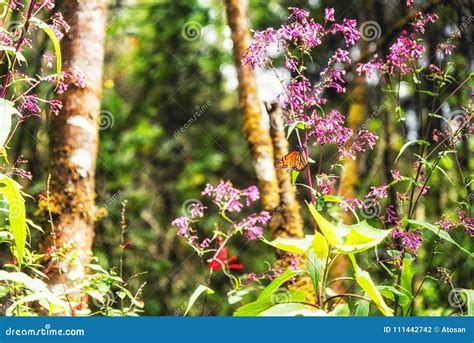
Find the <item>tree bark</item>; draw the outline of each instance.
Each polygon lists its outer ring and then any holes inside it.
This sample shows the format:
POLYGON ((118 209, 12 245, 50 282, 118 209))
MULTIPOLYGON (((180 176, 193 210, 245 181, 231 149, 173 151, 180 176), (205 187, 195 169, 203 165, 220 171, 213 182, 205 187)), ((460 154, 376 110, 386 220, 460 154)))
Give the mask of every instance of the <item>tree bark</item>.
MULTIPOLYGON (((300 211, 300 205, 296 196, 296 188, 291 182, 291 174, 285 170, 276 170, 276 174, 279 186, 280 204, 273 217, 277 219, 270 224, 270 233, 273 238, 281 237, 294 238, 304 238, 303 221, 300 211)), ((289 153, 288 144, 284 129, 284 120, 281 107, 274 103, 269 110, 270 122, 271 122, 270 133, 272 139, 275 158, 277 160, 289 153)))
POLYGON ((87 270, 86 264, 90 263, 94 232, 94 225, 97 213, 95 203, 95 170, 98 148, 99 113, 101 104, 105 30, 105 12, 106 4, 105 0, 69 0, 64 2, 62 12, 71 29, 62 42, 63 71, 75 67, 83 73, 87 84, 85 88, 69 85, 70 89, 59 97, 63 104, 63 108, 58 116, 53 116, 50 120, 49 167, 50 181, 48 187, 48 205, 46 209, 52 220, 48 228, 51 232, 51 237, 47 244, 54 247, 66 256, 76 256, 70 261, 60 259, 60 272, 56 266, 49 271, 49 284, 54 287, 61 286, 62 290, 70 291, 74 286, 74 282, 85 277, 87 270))
POLYGON ((243 65, 241 61, 243 55, 246 51, 250 43, 250 34, 244 1, 238 0, 226 0, 226 5, 228 21, 232 34, 234 58, 238 76, 239 86, 239 108, 243 118, 243 130, 246 138, 250 146, 253 161, 253 165, 259 185, 263 206, 266 210, 274 210, 279 206, 280 202, 278 184, 274 164, 274 156, 272 142, 268 129, 265 129, 262 124, 263 120, 262 109, 257 90, 255 76, 253 71, 249 65, 243 65))

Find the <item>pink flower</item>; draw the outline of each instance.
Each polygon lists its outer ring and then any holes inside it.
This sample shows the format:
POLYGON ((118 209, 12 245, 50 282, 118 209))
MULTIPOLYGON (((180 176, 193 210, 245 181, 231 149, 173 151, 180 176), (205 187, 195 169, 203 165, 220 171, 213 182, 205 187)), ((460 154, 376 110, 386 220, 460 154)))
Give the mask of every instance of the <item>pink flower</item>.
POLYGON ((248 240, 255 240, 263 235, 263 226, 267 225, 271 218, 270 212, 263 211, 259 214, 253 214, 244 219, 240 222, 235 225, 236 228, 244 233, 248 240))
POLYGON ((410 8, 411 7, 413 6, 413 0, 406 0, 406 6, 410 8))
POLYGON ((190 225, 189 219, 188 217, 182 216, 172 221, 172 225, 177 227, 179 228, 178 235, 184 237, 188 236, 189 234, 190 228, 189 223, 190 225))
POLYGON ((392 237, 400 240, 401 245, 403 254, 406 251, 413 255, 416 255, 417 251, 421 245, 422 241, 422 237, 421 233, 417 232, 410 232, 403 229, 404 228, 396 227, 392 232, 392 237))
POLYGON ((330 21, 331 22, 335 21, 335 16, 334 18, 335 12, 334 8, 326 8, 325 11, 325 15, 324 17, 326 21, 330 21))
POLYGON ((247 188, 243 190, 239 190, 233 187, 232 183, 229 181, 224 182, 222 179, 215 187, 209 184, 206 185, 205 189, 202 193, 203 195, 207 195, 213 198, 213 202, 223 211, 240 212, 244 206, 242 202, 245 199, 245 204, 248 208, 251 204, 251 203, 259 199, 259 192, 257 187, 253 186, 247 188))
POLYGON ((378 187, 372 186, 370 188, 370 192, 363 198, 373 198, 377 199, 386 197, 387 195, 387 191, 388 187, 385 185, 383 185, 378 187))
POLYGON ((392 177, 395 181, 399 181, 403 180, 403 178, 400 173, 400 171, 396 169, 392 169, 391 171, 391 175, 392 177))

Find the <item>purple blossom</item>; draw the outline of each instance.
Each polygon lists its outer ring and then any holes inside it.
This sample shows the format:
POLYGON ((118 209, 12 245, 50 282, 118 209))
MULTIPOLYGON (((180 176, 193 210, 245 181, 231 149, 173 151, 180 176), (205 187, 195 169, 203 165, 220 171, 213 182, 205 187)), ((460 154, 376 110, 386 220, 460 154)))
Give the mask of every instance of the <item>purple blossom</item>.
POLYGON ((196 202, 198 201, 191 203, 190 213, 192 218, 194 219, 202 217, 205 209, 207 209, 207 207, 203 206, 204 205, 200 202, 196 202))
POLYGON ((188 217, 184 216, 182 216, 172 221, 172 225, 177 227, 179 228, 178 235, 183 237, 187 237, 189 235, 190 229, 190 225, 189 227, 190 222, 188 217))
POLYGON ((383 185, 378 187, 372 186, 370 188, 370 192, 364 197, 365 199, 372 198, 378 199, 383 198, 387 196, 387 189, 388 189, 387 185, 383 185))
POLYGON ((275 43, 279 39, 278 34, 272 27, 264 31, 258 31, 254 32, 252 40, 250 45, 246 53, 244 54, 242 62, 244 65, 249 63, 254 70, 257 67, 265 67, 269 60, 268 50, 271 44, 275 43))
POLYGON ((408 34, 404 31, 394 44, 390 48, 390 52, 387 58, 388 71, 391 75, 395 71, 399 71, 403 75, 409 74, 414 70, 411 64, 413 64, 415 60, 419 59, 424 51, 423 45, 419 43, 415 38, 414 34, 406 35, 408 34))
POLYGON ((334 8, 326 8, 325 11, 325 15, 324 17, 326 21, 330 21, 331 22, 335 21, 335 16, 334 18, 335 12, 334 8))
POLYGON ((395 181, 399 181, 403 180, 403 176, 402 178, 400 171, 396 169, 392 169, 390 172, 392 177, 395 181))
POLYGON ((386 217, 387 217, 386 221, 388 224, 399 225, 400 225, 400 222, 396 213, 396 209, 394 205, 389 205, 386 210, 386 217))
POLYGON ((436 221, 435 224, 436 225, 440 226, 443 230, 447 231, 451 230, 449 229, 457 224, 456 223, 448 219, 445 213, 443 213, 440 220, 436 221))
POLYGON ((464 211, 459 211, 458 214, 461 225, 465 226, 464 227, 465 232, 469 234, 471 236, 469 237, 474 237, 474 218, 470 217, 466 217, 466 212, 464 211))
POLYGON ((209 184, 206 185, 205 189, 202 193, 203 195, 207 195, 213 198, 213 202, 219 207, 221 211, 240 212, 244 206, 242 202, 245 199, 245 204, 248 208, 251 204, 251 203, 259 199, 259 192, 257 187, 251 186, 243 190, 239 190, 233 187, 232 183, 229 181, 224 182, 222 179, 215 187, 209 184))
POLYGON ((20 107, 20 112, 25 115, 38 115, 41 111, 41 109, 38 104, 38 99, 36 96, 32 95, 28 95, 24 97, 24 101, 22 105, 20 107))
POLYGON ((360 200, 355 198, 351 198, 343 197, 341 204, 341 208, 346 211, 349 210, 354 211, 357 209, 355 208, 359 208, 363 207, 363 202, 360 200))
POLYGON ((240 222, 235 225, 236 229, 242 231, 249 240, 255 240, 263 235, 263 226, 267 225, 271 218, 270 212, 263 211, 258 214, 253 214, 244 219, 240 222))
POLYGON ((64 35, 70 31, 70 27, 66 21, 64 19, 61 13, 57 12, 53 14, 52 19, 52 23, 50 26, 58 40, 61 40, 64 36, 64 35))
POLYGON ((419 32, 423 34, 425 33, 425 28, 428 23, 434 23, 438 18, 439 17, 435 14, 429 14, 425 16, 422 12, 417 12, 415 16, 414 30, 415 32, 419 32))
POLYGON ((348 46, 353 45, 360 39, 360 34, 358 30, 357 29, 357 21, 354 19, 344 19, 342 24, 339 24, 335 23, 330 30, 330 32, 334 33, 338 32, 342 33, 345 43, 346 47, 350 47, 348 46))
POLYGON ((55 116, 59 115, 59 111, 63 108, 63 105, 61 101, 59 100, 53 100, 55 99, 47 101, 48 105, 49 103, 51 114, 55 116))
POLYGON ((407 252, 415 256, 422 243, 422 238, 421 233, 417 231, 413 232, 407 231, 402 228, 398 227, 392 231, 392 238, 399 239, 401 244, 402 252, 407 252))

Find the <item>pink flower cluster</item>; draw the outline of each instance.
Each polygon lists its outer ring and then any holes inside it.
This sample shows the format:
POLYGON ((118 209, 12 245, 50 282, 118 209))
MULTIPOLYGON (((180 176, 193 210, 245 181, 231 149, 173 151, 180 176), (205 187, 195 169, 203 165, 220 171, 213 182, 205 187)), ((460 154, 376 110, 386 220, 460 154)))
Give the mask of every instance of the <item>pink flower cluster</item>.
MULTIPOLYGON (((268 54, 268 50, 272 44, 276 43, 285 48, 297 47, 301 49, 311 49, 321 44, 324 37, 329 34, 341 33, 345 42, 346 48, 354 44, 359 40, 360 35, 357 29, 357 22, 353 19, 344 19, 342 23, 332 23, 330 27, 326 28, 319 23, 314 22, 307 11, 296 8, 290 8, 291 12, 289 19, 286 24, 277 29, 269 28, 263 31, 256 31, 253 36, 252 40, 247 52, 243 55, 243 64, 250 64, 253 68, 266 66, 270 59, 268 54)), ((328 8, 325 12, 325 17, 326 23, 330 22, 334 22, 334 9, 328 8)))
POLYGON ((458 217, 456 220, 452 220, 448 219, 446 214, 443 213, 441 219, 434 224, 440 226, 443 230, 448 231, 455 227, 459 226, 463 227, 465 231, 470 237, 474 237, 474 218, 470 217, 467 217, 466 212, 462 210, 457 212, 458 217))
POLYGON ((244 206, 243 200, 245 200, 245 207, 250 207, 251 203, 259 199, 259 192, 257 186, 251 186, 243 190, 241 190, 234 188, 231 182, 222 180, 215 186, 207 184, 202 194, 212 197, 214 202, 222 212, 226 211, 233 212, 240 212, 244 206))
POLYGON ((415 20, 413 24, 414 28, 414 33, 409 34, 405 31, 403 31, 396 41, 390 48, 390 52, 383 61, 376 55, 366 63, 359 63, 357 69, 359 75, 365 74, 369 76, 377 71, 383 74, 387 74, 391 75, 397 72, 403 75, 412 73, 416 67, 417 62, 422 56, 425 49, 423 45, 416 37, 415 33, 425 33, 425 28, 428 23, 434 23, 438 18, 436 14, 429 14, 425 15, 418 11, 415 16, 415 20))
POLYGON ((264 31, 255 32, 251 43, 243 59, 243 64, 249 64, 254 68, 269 65, 273 68, 268 52, 271 45, 276 43, 285 53, 285 67, 296 76, 283 86, 285 90, 281 97, 282 104, 289 114, 288 122, 302 121, 309 129, 304 145, 312 138, 314 145, 336 144, 338 148, 340 158, 347 157, 354 159, 357 153, 365 151, 367 146, 373 150, 377 137, 366 130, 356 132, 344 126, 345 118, 339 111, 332 110, 326 115, 322 114, 321 106, 327 103, 327 99, 322 95, 326 89, 333 89, 338 93, 346 92, 344 76, 346 71, 340 65, 351 62, 349 51, 341 48, 336 49, 325 67, 321 72, 319 81, 313 85, 304 74, 304 62, 303 55, 310 52, 313 48, 322 44, 324 38, 341 33, 346 48, 356 43, 360 38, 355 19, 343 19, 342 23, 335 22, 335 10, 327 7, 324 14, 325 24, 321 25, 310 18, 308 12, 297 8, 290 8, 291 12, 288 22, 277 29, 271 28, 264 31))
MULTIPOLYGON (((231 220, 226 212, 232 212, 237 213, 242 211, 244 207, 249 207, 254 202, 259 199, 259 192, 257 187, 251 186, 242 190, 235 188, 230 181, 221 181, 216 185, 207 184, 202 194, 211 197, 213 203, 217 206, 219 214, 225 219, 224 223, 228 228, 226 235, 228 238, 237 233, 243 234, 249 240, 255 240, 263 235, 263 230, 270 220, 271 216, 269 212, 265 211, 258 213, 253 213, 240 220, 231 220)), ((222 231, 218 234, 214 233, 211 237, 207 237, 200 241, 197 235, 197 230, 193 227, 200 219, 204 217, 204 211, 208 208, 199 202, 193 202, 189 210, 190 215, 178 217, 170 223, 178 228, 177 235, 187 239, 188 244, 192 246, 198 251, 202 251, 210 246, 212 242, 217 239, 221 239, 222 231)))

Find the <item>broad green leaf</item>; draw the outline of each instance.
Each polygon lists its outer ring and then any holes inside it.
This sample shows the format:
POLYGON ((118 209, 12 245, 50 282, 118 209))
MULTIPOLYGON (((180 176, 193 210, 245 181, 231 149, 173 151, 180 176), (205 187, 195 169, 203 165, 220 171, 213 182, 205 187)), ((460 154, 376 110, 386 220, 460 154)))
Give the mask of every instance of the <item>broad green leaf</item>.
POLYGON ((369 302, 365 300, 362 299, 358 300, 355 306, 355 316, 367 316, 369 315, 370 307, 370 302, 369 302))
POLYGON ((314 256, 318 259, 323 260, 327 258, 329 254, 329 247, 326 238, 320 233, 315 231, 315 235, 309 237, 313 237, 312 244, 312 250, 314 254, 314 256))
POLYGON ((0 148, 2 151, 10 133, 12 124, 12 114, 20 115, 19 111, 15 108, 13 103, 9 101, 4 99, 0 99, 0 148))
POLYGON ((22 53, 16 50, 16 48, 8 46, 2 45, 0 45, 0 51, 4 51, 9 55, 13 57, 17 56, 16 57, 16 59, 19 63, 20 66, 22 62, 26 62, 26 59, 22 53))
POLYGON ((320 215, 313 205, 308 204, 310 211, 327 240, 332 246, 336 248, 338 253, 344 254, 355 253, 363 251, 373 247, 380 243, 390 234, 391 230, 380 230, 375 228, 368 224, 365 220, 361 222, 351 225, 347 225, 340 223, 336 226, 335 226, 320 215))
POLYGON ((377 286, 378 290, 380 291, 383 296, 393 301, 395 301, 397 297, 399 302, 399 303, 403 308, 407 308, 410 306, 412 298, 406 292, 402 291, 399 290, 392 286, 389 286, 383 285, 381 286, 377 286))
POLYGON ((39 19, 35 17, 34 17, 30 19, 30 23, 31 22, 35 24, 46 33, 51 40, 52 41, 55 52, 56 58, 56 71, 57 85, 59 84, 61 76, 62 62, 62 58, 60 46, 59 42, 52 28, 46 23, 39 19))
POLYGON ((467 302, 466 304, 468 313, 466 314, 469 316, 474 316, 474 290, 470 289, 463 289, 463 291, 465 294, 467 298, 467 302))
POLYGON ((415 275, 416 271, 416 270, 413 266, 413 260, 408 258, 403 259, 403 264, 401 272, 401 281, 400 285, 401 285, 403 291, 410 295, 410 298, 412 295, 412 286, 413 276, 415 275))
POLYGON ((25 203, 20 191, 21 187, 20 185, 10 178, 3 174, 0 174, 0 183, 3 187, 0 188, 0 194, 2 194, 8 203, 9 215, 8 213, 10 226, 15 240, 16 253, 19 265, 21 267, 25 249, 27 232, 25 208, 25 203))
POLYGON ((290 279, 298 274, 297 272, 291 270, 287 270, 272 281, 262 292, 258 298, 259 300, 264 299, 270 297, 273 293, 279 289, 281 285, 290 279))
POLYGON ((315 293, 316 294, 318 294, 319 285, 321 278, 321 276, 322 264, 320 259, 315 258, 315 255, 311 250, 308 255, 307 261, 308 273, 310 275, 315 293))
POLYGON ((386 316, 393 316, 393 310, 387 306, 380 292, 371 278, 369 273, 359 268, 356 262, 354 255, 350 254, 349 256, 352 262, 355 271, 355 275, 356 281, 361 288, 366 292, 368 297, 372 300, 379 310, 386 316))
POLYGON ((193 293, 190 298, 185 312, 184 315, 185 317, 189 311, 192 307, 201 294, 205 292, 208 294, 213 294, 214 292, 213 290, 208 287, 204 285, 199 285, 193 293))
POLYGON ((291 184, 294 185, 295 185, 298 175, 299 177, 300 172, 295 170, 292 170, 291 175, 291 184))
POLYGON ((348 232, 347 236, 343 238, 344 243, 336 246, 339 253, 354 253, 363 251, 372 248, 380 243, 390 234, 391 230, 380 230, 373 227, 364 220, 363 221, 353 225, 347 225, 340 223, 336 229, 337 232, 348 232))
POLYGON ((312 203, 306 203, 309 209, 311 214, 317 223, 319 228, 322 232, 326 238, 330 245, 335 246, 343 243, 341 239, 336 232, 336 226, 331 223, 321 216, 312 203))
POLYGON ((348 304, 346 303, 339 303, 341 304, 337 304, 334 309, 330 312, 329 311, 328 315, 333 316, 350 316, 350 309, 348 304))
POLYGON ((291 290, 283 292, 269 294, 262 298, 260 297, 254 302, 245 305, 239 308, 234 312, 234 316, 258 316, 264 311, 275 305, 280 304, 301 303, 306 301, 304 291, 294 290, 291 290))
POLYGON ((407 148, 412 145, 416 144, 420 145, 424 145, 429 146, 430 144, 430 143, 424 140, 419 139, 417 140, 412 140, 404 144, 400 150, 400 151, 397 157, 396 158, 394 163, 397 163, 398 160, 407 148))
POLYGON ((326 314, 322 311, 316 309, 316 308, 306 304, 298 303, 281 303, 283 304, 278 304, 270 307, 258 314, 261 316, 314 316, 318 315, 319 316, 326 314))
POLYGON ((423 227, 431 231, 439 237, 444 240, 454 245, 467 254, 472 257, 474 254, 464 248, 451 238, 451 237, 448 232, 447 232, 441 228, 432 224, 421 221, 413 220, 407 220, 406 222, 412 225, 415 225, 423 227))
POLYGON ((311 248, 313 240, 314 240, 314 236, 310 235, 306 235, 304 239, 288 238, 281 238, 279 237, 274 240, 270 242, 264 241, 268 244, 278 249, 288 252, 296 254, 304 254, 311 248))

